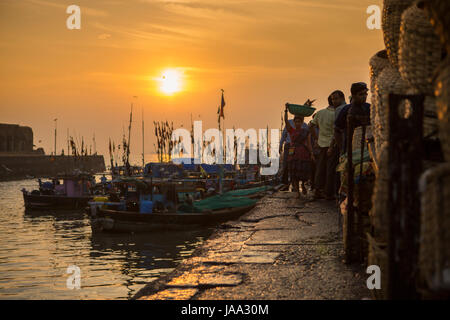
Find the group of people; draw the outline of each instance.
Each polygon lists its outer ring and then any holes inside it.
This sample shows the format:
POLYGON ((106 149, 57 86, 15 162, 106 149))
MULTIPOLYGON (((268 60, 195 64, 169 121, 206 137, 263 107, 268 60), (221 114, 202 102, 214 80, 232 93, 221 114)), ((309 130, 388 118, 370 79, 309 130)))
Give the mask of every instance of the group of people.
POLYGON ((282 179, 286 189, 292 184, 292 190, 298 192, 299 197, 308 193, 307 187, 308 183, 314 193, 314 199, 320 199, 335 200, 338 195, 340 183, 340 177, 336 170, 340 157, 346 153, 346 135, 347 121, 349 117, 364 119, 370 119, 370 106, 367 102, 368 90, 366 83, 361 82, 352 84, 349 104, 347 104, 344 93, 339 90, 333 91, 328 98, 328 107, 315 113, 312 120, 307 125, 304 121, 304 117, 296 115, 293 120, 288 120, 288 107, 285 111, 285 126, 280 143, 280 154, 283 154, 282 179))

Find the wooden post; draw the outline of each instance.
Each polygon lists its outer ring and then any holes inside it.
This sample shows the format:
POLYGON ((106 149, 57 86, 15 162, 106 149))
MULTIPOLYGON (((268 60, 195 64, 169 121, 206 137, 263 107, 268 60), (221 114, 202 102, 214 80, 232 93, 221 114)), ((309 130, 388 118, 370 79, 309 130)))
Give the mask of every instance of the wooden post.
POLYGON ((418 182, 422 170, 423 148, 423 133, 424 95, 401 95, 389 94, 389 162, 390 170, 389 193, 389 218, 388 257, 389 271, 388 278, 390 282, 388 286, 388 299, 417 299, 418 295, 415 283, 417 279, 418 269, 418 259, 420 228, 420 197, 418 182), (399 109, 402 101, 407 101, 411 103, 412 114, 407 118, 400 116, 399 109))
POLYGON ((345 254, 347 263, 351 263, 355 260, 354 257, 354 199, 353 195, 354 189, 353 159, 352 158, 353 149, 352 151, 352 140, 354 132, 354 122, 352 117, 349 114, 347 117, 347 136, 346 140, 347 160, 347 211, 344 217, 344 225, 345 227, 344 234, 345 254))

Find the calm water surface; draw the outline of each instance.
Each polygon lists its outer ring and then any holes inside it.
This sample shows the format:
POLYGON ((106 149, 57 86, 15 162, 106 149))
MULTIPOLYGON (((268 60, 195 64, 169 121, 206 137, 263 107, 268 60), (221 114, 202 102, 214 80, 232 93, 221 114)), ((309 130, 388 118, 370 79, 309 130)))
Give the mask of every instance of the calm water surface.
POLYGON ((37 181, 33 179, 0 183, 0 299, 129 299, 147 283, 172 270, 183 259, 191 255, 194 249, 201 244, 204 239, 210 235, 211 230, 198 230, 183 232, 158 233, 135 235, 120 235, 92 234, 88 217, 84 212, 57 214, 49 212, 31 213, 25 212, 21 190, 23 188, 30 190, 38 188, 37 181), (81 289, 68 289, 66 283, 69 276, 66 269, 72 265, 78 266, 81 271, 81 289))

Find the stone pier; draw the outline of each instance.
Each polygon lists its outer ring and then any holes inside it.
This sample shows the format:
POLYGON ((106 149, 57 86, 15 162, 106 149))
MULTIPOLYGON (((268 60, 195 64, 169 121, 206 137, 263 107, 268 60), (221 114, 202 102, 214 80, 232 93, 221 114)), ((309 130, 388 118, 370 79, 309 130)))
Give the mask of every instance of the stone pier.
POLYGON ((214 300, 291 300, 314 299, 364 299, 371 296, 366 284, 365 266, 359 265, 348 266, 343 263, 343 246, 339 223, 339 218, 335 204, 327 201, 313 201, 308 196, 302 200, 297 199, 293 193, 280 191, 261 200, 255 208, 237 221, 228 222, 219 226, 215 233, 189 258, 185 260, 171 273, 149 284, 136 294, 135 299, 152 300, 188 299, 199 300, 205 299, 214 300))

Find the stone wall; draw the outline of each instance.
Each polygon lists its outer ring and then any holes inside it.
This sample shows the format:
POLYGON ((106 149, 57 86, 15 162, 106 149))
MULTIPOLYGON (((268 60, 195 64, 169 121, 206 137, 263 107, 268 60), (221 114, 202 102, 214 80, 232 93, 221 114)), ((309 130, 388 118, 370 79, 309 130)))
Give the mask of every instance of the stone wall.
POLYGON ((104 157, 101 155, 85 156, 81 157, 65 156, 26 155, 0 155, 0 180, 7 180, 23 178, 27 176, 40 177, 51 177, 59 174, 70 173, 76 169, 89 172, 102 172, 106 170, 105 166, 104 157))

